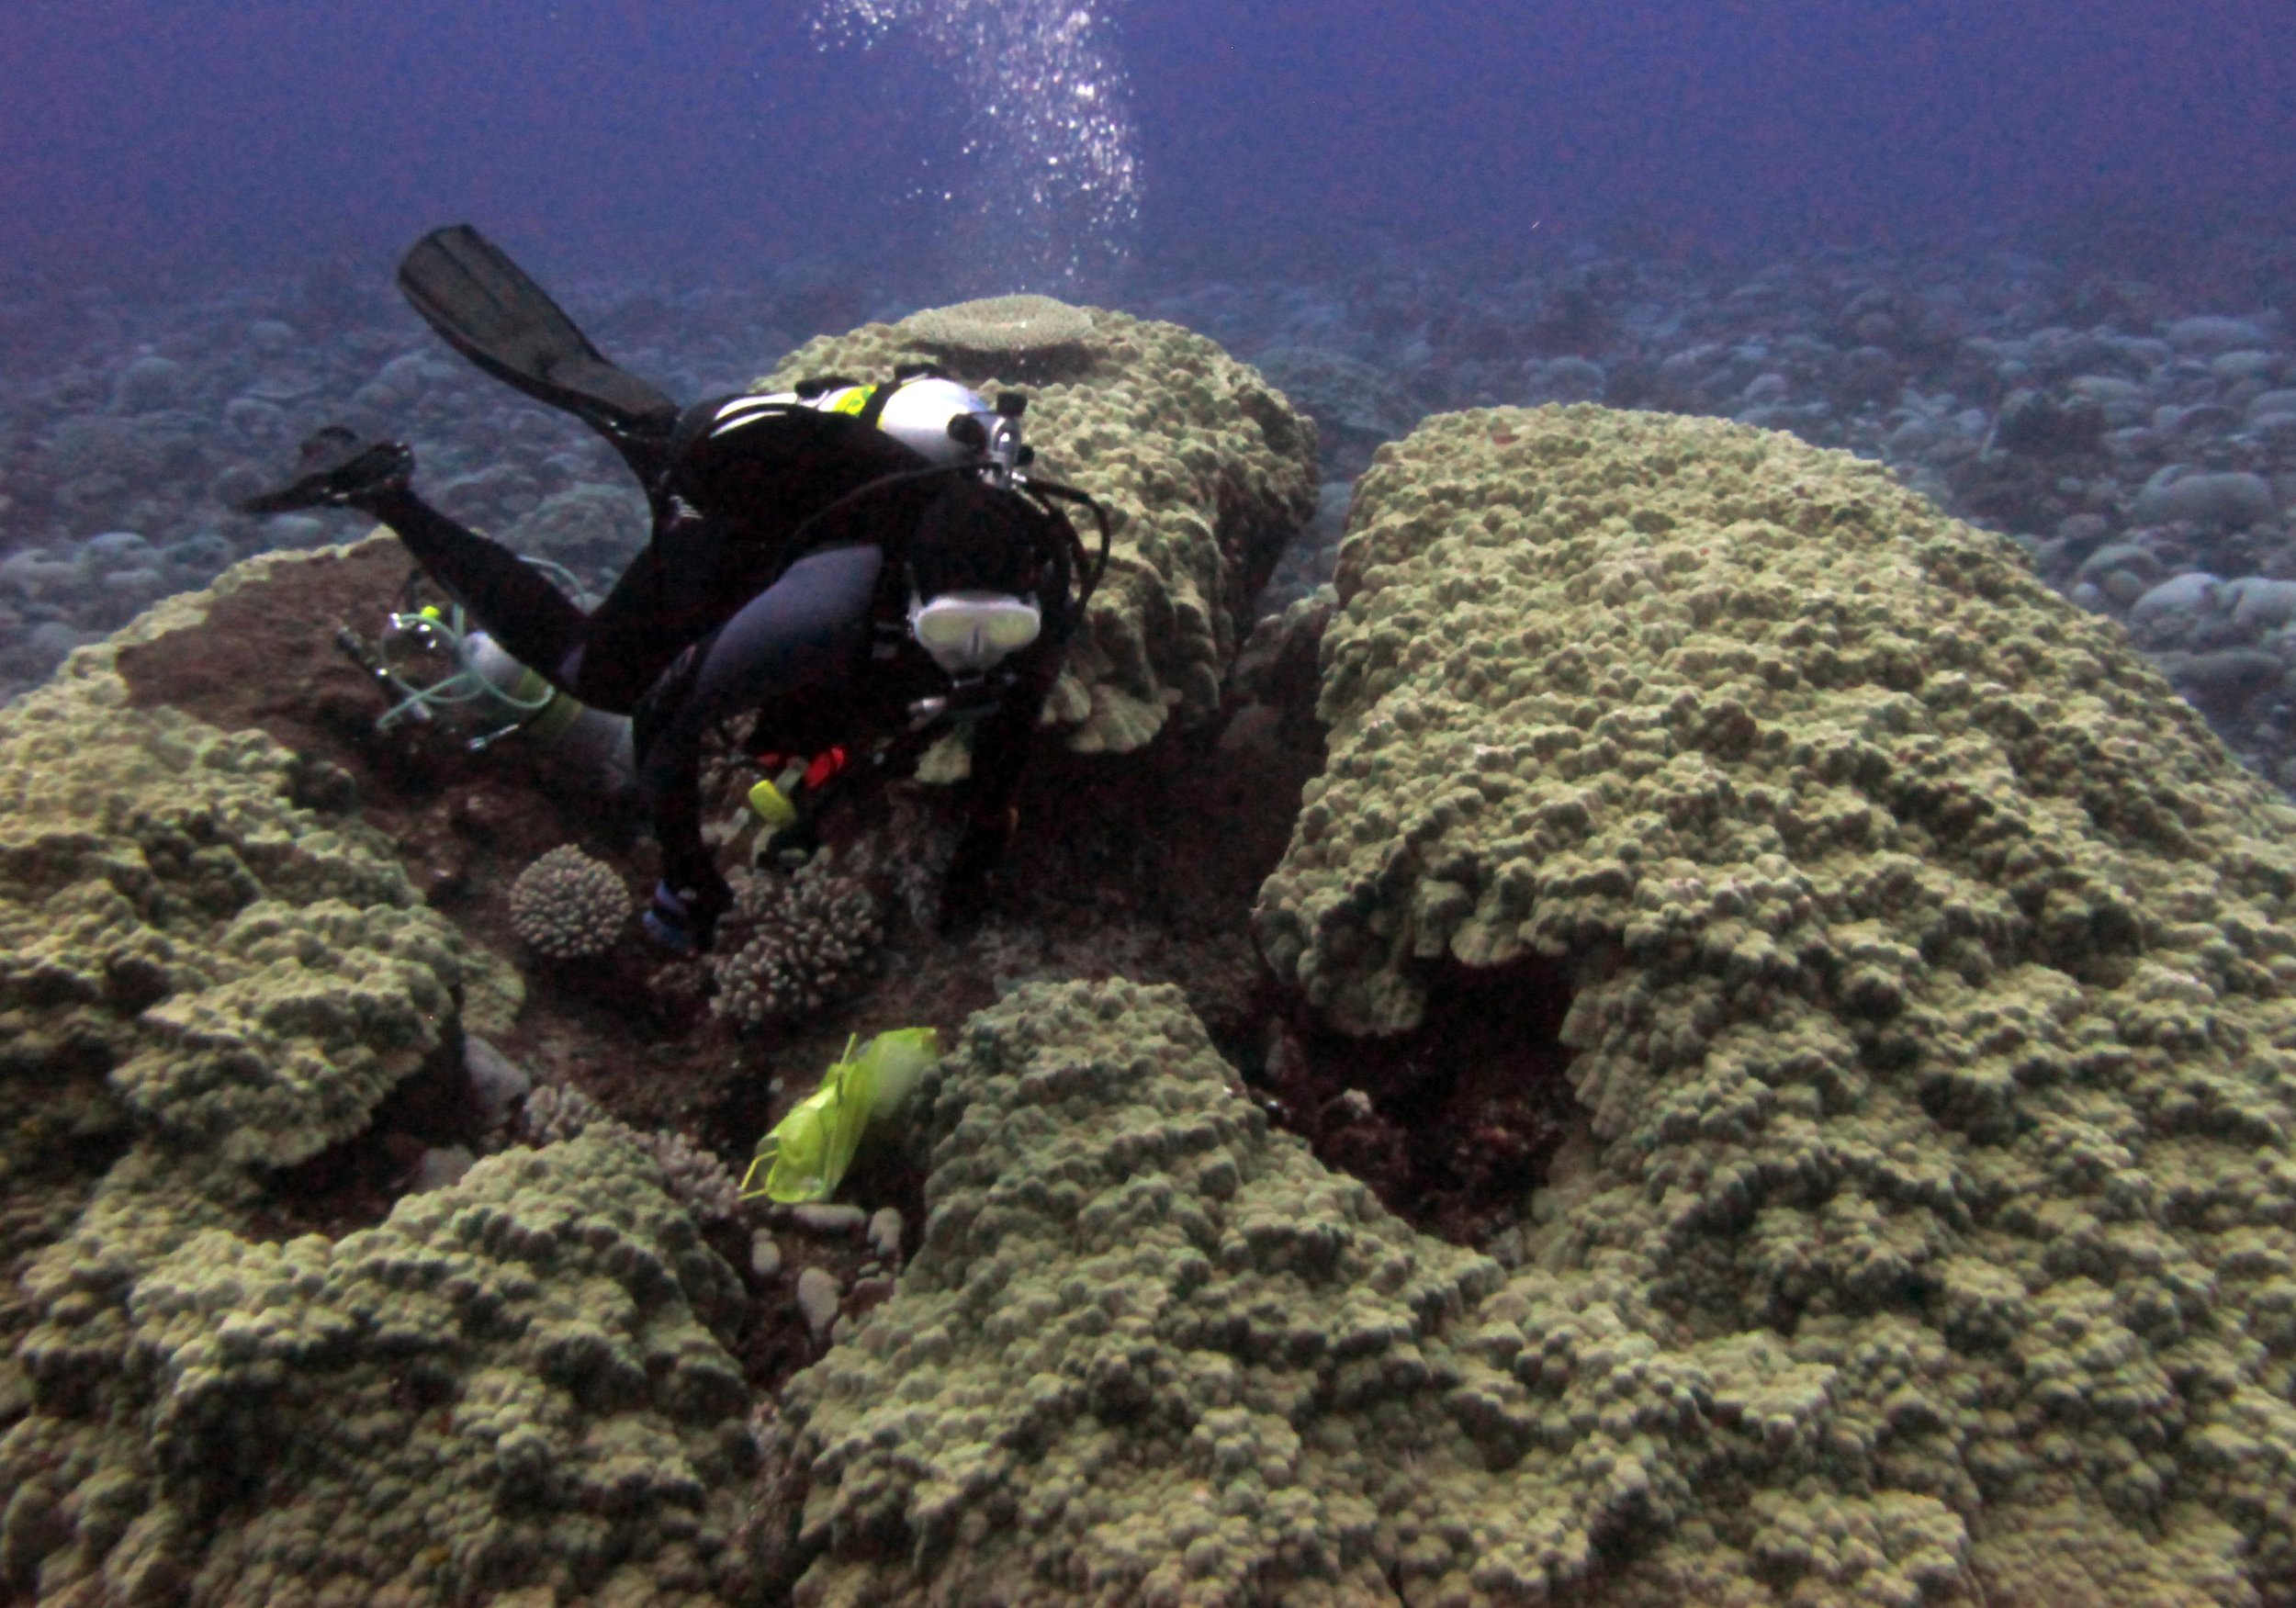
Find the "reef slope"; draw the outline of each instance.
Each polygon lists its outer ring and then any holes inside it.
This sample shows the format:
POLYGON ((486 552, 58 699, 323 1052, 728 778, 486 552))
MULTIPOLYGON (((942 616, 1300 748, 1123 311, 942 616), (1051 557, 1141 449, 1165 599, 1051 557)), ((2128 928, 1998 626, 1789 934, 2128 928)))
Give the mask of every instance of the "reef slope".
POLYGON ((1513 1271, 1406 1232, 1255 1118, 1171 997, 1108 985, 1017 995, 974 1022, 932 1106, 931 1230, 896 1299, 792 1390, 817 1482, 805 1521, 814 1602, 989 1601, 1121 1602, 2260 1603, 2296 1594, 2296 1193, 2291 812, 2243 771, 2121 637, 2042 588, 2010 544, 1948 520, 1870 466, 1744 427, 1576 409, 1449 415, 1384 452, 1360 488, 1322 672, 1332 759, 1259 909, 1265 944, 1319 1009, 1358 1032, 1408 1028, 1435 966, 1493 967, 1533 949, 1563 965, 1574 992, 1563 1035, 1591 1136, 1559 1163, 1513 1271))

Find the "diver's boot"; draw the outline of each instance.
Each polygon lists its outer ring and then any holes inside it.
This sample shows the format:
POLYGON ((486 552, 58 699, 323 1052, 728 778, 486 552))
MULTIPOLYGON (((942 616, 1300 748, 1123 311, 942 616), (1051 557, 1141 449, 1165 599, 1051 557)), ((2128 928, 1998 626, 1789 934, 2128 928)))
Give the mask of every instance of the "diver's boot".
POLYGON ((658 883, 642 919, 643 929, 657 945, 681 957, 693 957, 702 948, 696 933, 693 914, 686 900, 666 883, 658 883))
POLYGON ((296 478, 276 489, 239 502, 240 512, 260 516, 319 507, 355 507, 372 513, 374 501, 410 489, 414 456, 408 446, 394 442, 363 443, 348 429, 339 425, 324 427, 302 443, 296 478))
POLYGON ((733 904, 731 890, 713 870, 703 886, 673 889, 667 881, 658 883, 641 921, 645 931, 656 944, 684 959, 709 952, 714 947, 719 921, 733 904))

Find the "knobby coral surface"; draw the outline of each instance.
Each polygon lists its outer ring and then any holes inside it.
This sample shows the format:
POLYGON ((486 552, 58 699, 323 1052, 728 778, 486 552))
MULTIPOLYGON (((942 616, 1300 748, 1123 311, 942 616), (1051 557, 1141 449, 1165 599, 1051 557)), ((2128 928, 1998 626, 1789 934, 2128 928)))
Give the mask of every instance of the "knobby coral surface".
POLYGON ((403 1200, 381 1226, 345 1236, 265 1240, 276 1172, 360 1130, 400 1081, 456 1056, 456 1017, 466 995, 501 993, 498 968, 421 905, 384 840, 355 821, 294 805, 295 758, 261 733, 226 734, 166 708, 130 708, 114 661, 124 646, 197 620, 210 597, 176 599, 109 643, 76 653, 59 680, 0 715, 0 1077, 12 1119, 0 1141, 0 1247, 8 1277, 0 1326, 0 1595, 39 1603, 471 1601, 515 1588, 707 1604, 738 1593, 743 1570, 727 1549, 751 1456, 746 1383, 718 1335, 740 1293, 653 1159, 613 1132, 484 1161, 456 1185, 403 1200))
MULTIPOLYGON (((74 1073, 101 1076, 143 1127, 171 1143, 210 1146, 232 1163, 289 1165, 360 1129, 377 1103, 441 1046, 459 989, 486 970, 442 918, 423 908, 382 839, 355 821, 292 806, 292 756, 261 733, 225 734, 168 709, 129 710, 109 661, 125 635, 72 659, 59 681, 0 714, 0 980, 11 1080, 39 1091, 74 1073)), ((147 635, 198 604, 180 599, 147 619, 147 635)))
POLYGON ((593 1136, 482 1160, 455 1186, 409 1198, 379 1226, 334 1241, 310 1234, 281 1244, 251 1242, 218 1223, 163 1243, 129 1221, 216 1182, 136 1164, 107 1184, 78 1232, 36 1267, 32 1283, 50 1312, 22 1347, 43 1403, 0 1444, 11 1491, 0 1563, 45 1599, 261 1603, 470 1601, 507 1588, 622 1591, 638 1601, 718 1602, 745 1478, 754 1466, 743 1377, 710 1325, 737 1306, 739 1287, 645 1156, 618 1138, 593 1136))
MULTIPOLYGON (((1017 383, 1033 398, 1024 422, 1043 475, 1079 486, 1109 505, 1117 530, 1110 567, 1075 642, 1048 715, 1077 750, 1127 752, 1150 741, 1170 718, 1192 725, 1218 709, 1220 679, 1253 622, 1249 608, 1289 538, 1313 515, 1317 485, 1314 429, 1255 373, 1209 341, 1176 326, 1096 309, 1060 349, 1069 355, 1055 377, 1040 381, 1026 371, 1022 354, 928 348, 911 326, 868 325, 843 336, 817 338, 791 355, 761 386, 778 389, 816 374, 884 377, 897 361, 938 356, 955 377, 991 392, 1017 383)), ((1097 546, 1088 518, 1078 512, 1079 530, 1097 546)))
POLYGON ((2031 1139, 1980 1145, 1869 1076, 1822 1104, 1795 1082, 1818 1068, 1805 1039, 1787 1037, 1780 1062, 1719 1080, 1742 1100, 1702 1128, 1683 1111, 1695 1076, 1658 1096, 1645 1124, 1560 1184, 1541 1255, 1516 1270, 1411 1231, 1262 1121, 1173 991, 1114 983, 1028 986, 977 1018, 924 1089, 929 1220, 894 1299, 787 1390, 783 1431, 813 1482, 793 1551, 811 1560, 797 1599, 820 1608, 935 1602, 1846 1604, 1978 1602, 2258 1603, 2286 1601, 2296 1571, 2285 1479, 2291 1453, 2286 1137, 2200 1119, 2202 1075, 2161 1086, 2186 1119, 2156 1128, 2151 1104, 2067 1073, 2037 1094, 2031 1139), (2075 1137, 2069 1102, 2094 1122, 2117 1107, 2129 1154, 2085 1185, 2057 1164, 2075 1137))
POLYGON ((813 1603, 1281 1601, 1288 1587, 1322 1580, 1329 1601, 1391 1601, 1381 1581, 1400 1546, 1433 1544, 1441 1497, 1415 1461, 1440 1442, 1444 1355, 1425 1349, 1445 1321, 1498 1282, 1490 1260, 1412 1234, 1352 1179, 1330 1175, 1243 1097, 1177 990, 1120 984, 1028 985, 968 1024, 962 1041, 920 1093, 932 1164, 925 1236, 892 1301, 785 1391, 785 1409, 814 1482, 800 1541, 821 1551, 799 1594, 813 1603))
POLYGON ((1513 1336, 1479 1349, 1507 1376, 1475 1411, 1494 1465, 1579 1440, 1553 1413, 1552 1383, 1584 1379, 1581 1337, 1691 1387, 1687 1415, 1647 1417, 1639 1385, 1600 1422, 1626 1430, 1609 1474, 1642 1482, 1641 1517, 1673 1538, 1638 1579, 1806 1600, 1944 1598, 1986 1585, 1995 1601, 2253 1602, 2296 1593, 2296 1273, 2290 811, 2238 767, 2118 634, 2048 593, 2009 543, 1947 520, 1871 466, 1736 425, 1575 409, 1448 415, 1386 451, 1360 486, 1322 670, 1331 757, 1257 915, 1267 952, 1328 1017, 1360 1032, 1409 1026, 1430 964, 1494 965, 1533 948, 1570 967, 1575 997, 1562 1033, 1599 1151, 1563 1189, 1513 1336))

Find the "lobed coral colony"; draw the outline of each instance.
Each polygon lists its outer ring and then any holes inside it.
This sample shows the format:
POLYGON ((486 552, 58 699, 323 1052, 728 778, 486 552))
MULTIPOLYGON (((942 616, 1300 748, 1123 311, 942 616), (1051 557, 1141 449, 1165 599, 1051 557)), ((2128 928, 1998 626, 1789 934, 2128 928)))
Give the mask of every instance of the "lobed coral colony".
MULTIPOLYGON (((422 891, 354 789, 312 789, 308 754, 130 696, 120 656, 335 558, 264 558, 152 611, 0 717, 0 1591, 36 1603, 1225 1604, 2269 1604, 2296 1596, 2296 813, 2243 771, 2119 634, 2057 599, 2008 542, 1947 519, 1874 467, 1755 428, 1582 407, 1442 415, 1379 453, 1354 502, 1327 622, 1315 713, 1324 756, 1253 912, 1269 1031, 1332 1045, 1502 1044, 1547 1033, 1565 1133, 1492 1234, 1453 1243, 1287 1130, 1250 1046, 1116 965, 1012 985, 945 1034, 872 1187, 915 1184, 921 1233, 883 1205, 744 1208, 666 1089, 642 1118, 546 1081, 450 1167, 408 1164, 365 1220, 293 1215, 313 1169, 500 1056, 523 988, 512 960, 587 958, 584 988, 621 985, 629 884, 610 862, 539 833, 491 926, 422 891), (786 1263, 790 1235, 855 1235, 853 1276, 786 1263), (1479 1038, 1445 1037, 1458 978, 1478 979, 1479 1038)), ((1050 717, 1073 752, 1233 765, 1222 684, 1281 546, 1315 507, 1312 435, 1277 393, 1200 337, 1115 312, 994 303, 812 343, 777 372, 873 371, 923 344, 978 382, 1041 364, 1032 425, 1046 464, 1118 510, 1117 553, 1050 717)), ((612 1054, 655 1068, 684 1030, 768 1067, 789 1018, 857 1023, 932 945, 870 889, 867 847, 795 882, 761 866, 747 896, 761 934, 720 961, 721 1007, 628 1029, 612 1054)), ((463 805, 463 827, 515 840, 506 806, 463 805)))

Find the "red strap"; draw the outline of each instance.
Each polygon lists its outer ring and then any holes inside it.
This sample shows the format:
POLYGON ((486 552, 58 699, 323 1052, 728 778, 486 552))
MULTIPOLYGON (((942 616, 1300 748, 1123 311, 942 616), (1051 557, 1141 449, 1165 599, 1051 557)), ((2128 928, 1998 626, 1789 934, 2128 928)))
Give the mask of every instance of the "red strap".
POLYGON ((841 771, 847 762, 847 750, 841 746, 832 746, 812 760, 804 776, 804 784, 809 788, 818 788, 841 771))

